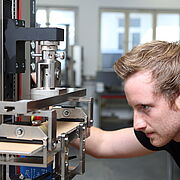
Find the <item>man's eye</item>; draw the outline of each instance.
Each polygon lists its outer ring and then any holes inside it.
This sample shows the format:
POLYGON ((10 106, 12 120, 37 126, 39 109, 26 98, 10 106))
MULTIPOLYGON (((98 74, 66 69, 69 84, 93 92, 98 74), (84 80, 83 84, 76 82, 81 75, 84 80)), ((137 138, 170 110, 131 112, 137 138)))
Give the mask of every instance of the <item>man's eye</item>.
POLYGON ((150 106, 142 104, 141 107, 143 110, 147 110, 151 107, 150 106))

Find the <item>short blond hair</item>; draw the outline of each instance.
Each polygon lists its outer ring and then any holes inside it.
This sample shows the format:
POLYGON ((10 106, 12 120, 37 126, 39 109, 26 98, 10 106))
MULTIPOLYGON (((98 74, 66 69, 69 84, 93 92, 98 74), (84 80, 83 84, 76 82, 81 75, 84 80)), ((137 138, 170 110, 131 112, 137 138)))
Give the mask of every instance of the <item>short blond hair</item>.
POLYGON ((140 45, 137 46, 130 51, 115 62, 114 67, 115 72, 123 79, 125 80, 130 76, 136 73, 137 72, 146 70, 151 72, 152 74, 152 80, 154 80, 155 84, 155 93, 157 93, 163 95, 168 101, 170 106, 172 107, 175 103, 175 99, 179 96, 180 92, 180 42, 175 42, 171 43, 164 41, 154 41, 140 45))

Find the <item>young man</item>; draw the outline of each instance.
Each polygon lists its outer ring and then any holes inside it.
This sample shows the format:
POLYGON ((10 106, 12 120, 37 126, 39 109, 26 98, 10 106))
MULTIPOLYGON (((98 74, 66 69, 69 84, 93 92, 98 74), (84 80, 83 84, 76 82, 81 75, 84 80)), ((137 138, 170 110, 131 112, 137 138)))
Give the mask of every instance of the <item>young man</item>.
POLYGON ((179 167, 180 167, 180 95, 180 43, 170 43, 163 41, 152 41, 152 42, 137 46, 124 56, 117 61, 114 66, 115 71, 125 82, 124 89, 128 103, 130 104, 134 111, 134 125, 132 128, 128 128, 115 131, 104 131, 98 128, 94 127, 91 128, 91 135, 86 141, 86 152, 91 155, 98 158, 126 158, 145 155, 160 150, 166 150, 172 155, 179 167))

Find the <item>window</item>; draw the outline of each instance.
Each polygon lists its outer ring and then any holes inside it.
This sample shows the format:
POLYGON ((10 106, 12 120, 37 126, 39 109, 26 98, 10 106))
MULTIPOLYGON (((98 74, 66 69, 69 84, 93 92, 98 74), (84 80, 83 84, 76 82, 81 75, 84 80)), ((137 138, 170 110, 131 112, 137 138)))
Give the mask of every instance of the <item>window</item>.
POLYGON ((129 18, 129 37, 128 50, 131 50, 133 47, 138 45, 138 44, 147 42, 152 40, 152 14, 146 13, 130 13, 129 18))
POLYGON ((118 49, 119 49, 123 50, 124 42, 124 33, 119 32, 121 33, 119 33, 118 45, 118 49))
POLYGON ((124 27, 125 23, 125 22, 124 18, 119 18, 119 27, 124 27))
POLYGON ((173 41, 178 41, 180 38, 180 15, 178 14, 162 14, 162 13, 157 15, 157 19, 156 34, 156 39, 160 40, 173 41))
POLYGON ((133 16, 130 20, 130 25, 128 26, 133 27, 140 27, 141 22, 140 18, 133 18, 133 16))
POLYGON ((106 12, 101 15, 101 53, 103 61, 102 60, 102 65, 103 69, 112 69, 112 67, 117 58, 124 53, 124 38, 125 26, 124 28, 125 17, 123 13, 110 12, 106 12))
POLYGON ((137 46, 140 42, 140 33, 132 33, 132 47, 137 46))
POLYGON ((36 23, 38 27, 47 27, 47 21, 48 23, 47 18, 47 11, 44 9, 39 9, 38 11, 37 9, 36 16, 36 23))
POLYGON ((137 45, 157 39, 158 40, 175 41, 179 41, 180 37, 180 16, 179 12, 176 13, 171 11, 167 12, 159 12, 156 10, 139 10, 141 11, 135 10, 114 10, 102 9, 100 16, 101 25, 100 30, 101 28, 100 35, 101 39, 100 40, 100 50, 102 61, 101 66, 101 70, 112 70, 112 67, 115 61, 121 57, 125 53, 130 50, 137 45))

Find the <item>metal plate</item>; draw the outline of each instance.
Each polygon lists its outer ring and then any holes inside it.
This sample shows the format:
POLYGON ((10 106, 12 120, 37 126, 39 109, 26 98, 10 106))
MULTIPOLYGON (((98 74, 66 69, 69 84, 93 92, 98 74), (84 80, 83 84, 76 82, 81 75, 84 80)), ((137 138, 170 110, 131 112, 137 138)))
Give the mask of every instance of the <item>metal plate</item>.
MULTIPOLYGON (((82 88, 67 88, 66 91, 58 95, 50 97, 37 100, 22 100, 14 102, 10 101, 0 101, 0 114, 7 114, 11 115, 18 114, 25 114, 29 112, 41 109, 48 107, 52 105, 59 104, 64 102, 69 101, 70 98, 75 97, 82 97, 86 95, 86 89, 82 88)), ((43 89, 42 92, 40 93, 43 93, 43 89)))

